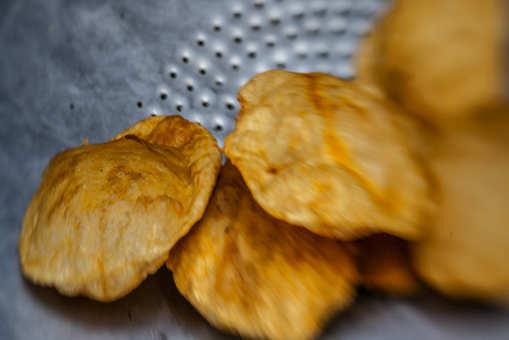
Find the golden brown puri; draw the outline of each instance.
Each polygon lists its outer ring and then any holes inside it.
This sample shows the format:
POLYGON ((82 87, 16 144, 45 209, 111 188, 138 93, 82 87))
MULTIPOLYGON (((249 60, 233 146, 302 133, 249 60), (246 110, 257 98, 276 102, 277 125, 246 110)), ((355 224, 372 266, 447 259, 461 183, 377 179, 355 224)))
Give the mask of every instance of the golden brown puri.
POLYGON ((435 141, 434 152, 429 158, 434 173, 440 185, 442 198, 437 218, 426 233, 426 237, 420 241, 412 249, 415 267, 418 272, 427 283, 447 295, 458 298, 481 299, 509 303, 509 267, 508 263, 509 233, 509 115, 490 117, 485 113, 480 120, 468 121, 458 121, 457 125, 435 141))
POLYGON ((399 0, 361 45, 357 58, 357 70, 359 81, 378 87, 407 110, 424 118, 437 125, 447 124, 448 120, 459 116, 473 114, 481 110, 501 106, 509 107, 509 99, 503 96, 508 84, 504 80, 509 64, 504 48, 509 37, 503 37, 507 30, 505 26, 509 13, 504 7, 503 0, 444 0, 399 0))
POLYGON ((109 301, 117 299, 130 292, 148 275, 156 271, 166 261, 170 249, 191 227, 202 216, 214 186, 220 166, 220 154, 214 138, 202 127, 175 116, 162 119, 160 124, 164 124, 164 144, 151 144, 131 135, 109 143, 83 146, 71 149, 56 155, 50 162, 43 174, 40 186, 27 208, 19 241, 19 252, 22 270, 27 277, 38 284, 53 286, 66 295, 84 295, 100 301, 109 301))
POLYGON ((384 231, 410 240, 420 237, 423 218, 432 210, 431 189, 422 167, 415 154, 413 141, 418 139, 416 135, 410 137, 414 122, 386 101, 377 97, 354 83, 320 73, 300 74, 283 71, 270 71, 254 77, 239 93, 241 108, 234 131, 226 138, 224 151, 234 165, 238 168, 257 202, 272 216, 306 228, 320 235, 348 240, 384 231))
POLYGON ((178 289, 200 312, 209 322, 218 328, 249 337, 276 339, 310 339, 318 334, 328 319, 336 312, 345 308, 352 301, 358 277, 354 260, 344 245, 334 240, 320 237, 306 230, 275 219, 263 211, 253 199, 237 170, 228 162, 223 169, 213 196, 202 220, 172 249, 167 265, 173 272, 173 276, 178 289))
POLYGON ((378 291, 394 295, 408 296, 416 294, 421 290, 421 286, 413 270, 409 252, 409 246, 407 241, 385 234, 378 234, 360 240, 356 242, 357 261, 359 268, 361 280, 361 284, 370 290, 378 291))

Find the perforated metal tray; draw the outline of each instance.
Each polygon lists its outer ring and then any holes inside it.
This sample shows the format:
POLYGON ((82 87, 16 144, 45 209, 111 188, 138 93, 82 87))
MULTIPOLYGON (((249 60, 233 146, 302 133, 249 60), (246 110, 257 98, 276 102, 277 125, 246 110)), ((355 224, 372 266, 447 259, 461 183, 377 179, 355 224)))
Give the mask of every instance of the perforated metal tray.
MULTIPOLYGON (((78 145, 86 138, 92 143, 104 141, 135 122, 150 115, 179 113, 211 130, 221 143, 232 128, 238 107, 236 94, 240 86, 255 73, 272 68, 284 68, 297 71, 322 71, 349 78, 354 76, 351 60, 359 36, 369 28, 375 14, 380 12, 386 2, 374 0, 248 0, 244 1, 170 0, 134 1, 64 0, 26 1, 2 0, 0 4, 0 207, 0 339, 235 339, 212 328, 178 293, 167 270, 163 269, 149 278, 130 295, 114 303, 103 304, 80 298, 65 298, 52 289, 37 287, 25 281, 20 274, 17 255, 17 239, 24 210, 37 186, 43 169, 54 154, 64 149, 78 145)), ((432 294, 412 300, 399 299, 361 293, 353 307, 333 320, 321 339, 509 339, 509 312, 490 307, 452 302, 432 294)))

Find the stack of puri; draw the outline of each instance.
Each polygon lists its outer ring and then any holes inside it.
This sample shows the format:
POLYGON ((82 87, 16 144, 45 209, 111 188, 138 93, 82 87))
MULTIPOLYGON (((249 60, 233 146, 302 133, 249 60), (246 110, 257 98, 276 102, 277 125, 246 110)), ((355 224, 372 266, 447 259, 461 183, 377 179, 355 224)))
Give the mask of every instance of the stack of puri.
POLYGON ((402 0, 397 2, 378 23, 374 31, 364 40, 357 58, 358 81, 395 103, 411 115, 419 118, 432 129, 426 139, 427 149, 423 155, 437 185, 438 209, 431 222, 427 224, 424 236, 411 249, 413 264, 420 277, 432 287, 446 295, 456 298, 485 301, 505 304, 509 303, 509 266, 505 260, 509 243, 509 211, 506 207, 509 200, 509 70, 508 2, 503 0, 457 0, 439 1, 402 0))
POLYGON ((51 160, 25 215, 18 247, 23 274, 38 284, 54 287, 67 296, 82 295, 101 301, 111 301, 123 297, 166 263, 181 294, 215 327, 244 337, 275 339, 315 339, 331 317, 354 303, 357 286, 392 295, 413 296, 427 285, 450 297, 504 303, 509 300, 509 267, 503 261, 509 241, 509 156, 508 103, 503 91, 502 3, 494 0, 432 1, 397 1, 362 44, 358 59, 359 78, 349 81, 319 73, 300 74, 275 69, 255 76, 239 92, 240 109, 234 131, 226 138, 223 151, 228 159, 223 166, 216 140, 202 127, 177 116, 153 117, 137 123, 104 144, 85 145, 62 152, 51 160), (484 23, 471 28, 473 18, 484 23))

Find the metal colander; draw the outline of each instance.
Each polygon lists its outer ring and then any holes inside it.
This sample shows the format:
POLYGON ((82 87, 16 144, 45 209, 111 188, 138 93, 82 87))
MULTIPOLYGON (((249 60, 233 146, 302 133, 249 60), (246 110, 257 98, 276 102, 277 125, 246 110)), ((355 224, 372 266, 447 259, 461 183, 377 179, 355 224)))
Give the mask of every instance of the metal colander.
MULTIPOLYGON (((225 136, 232 130, 239 106, 235 96, 239 89, 253 74, 275 67, 295 71, 323 71, 345 78, 355 76, 351 60, 359 37, 367 30, 386 2, 379 0, 230 0, 153 0, 149 1, 49 0, 2 0, 0 4, 0 194, 0 272, 3 276, 0 286, 0 339, 236 339, 212 328, 176 290, 168 270, 162 269, 125 298, 109 304, 102 304, 85 299, 61 297, 54 289, 41 288, 24 281, 20 273, 17 256, 17 240, 24 211, 39 182, 41 174, 49 159, 60 150, 78 145, 86 138, 92 143, 105 141, 133 123, 150 115, 178 113, 207 127, 222 145, 225 136)), ((455 303, 432 294, 413 300, 405 300, 361 293, 354 305, 331 322, 320 339, 508 339, 509 313, 473 305, 455 303)))

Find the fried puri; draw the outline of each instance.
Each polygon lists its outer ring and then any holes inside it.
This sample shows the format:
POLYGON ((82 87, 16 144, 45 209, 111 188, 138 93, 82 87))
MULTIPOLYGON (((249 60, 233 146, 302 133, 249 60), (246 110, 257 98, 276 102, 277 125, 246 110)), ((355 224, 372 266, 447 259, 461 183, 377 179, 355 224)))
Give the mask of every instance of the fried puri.
POLYGON ((270 71, 254 77, 239 93, 241 108, 234 131, 225 139, 225 153, 239 170, 257 202, 272 216, 306 228, 315 233, 344 240, 354 239, 383 231, 409 240, 420 237, 422 221, 432 208, 431 189, 424 170, 408 137, 408 131, 412 121, 390 104, 354 83, 320 73, 300 74, 283 71, 270 71))
POLYGON ((413 269, 409 251, 409 245, 406 241, 387 234, 378 234, 355 242, 361 283, 364 287, 370 290, 400 296, 409 296, 417 294, 421 289, 421 285, 413 269))
POLYGON ((503 0, 488 0, 484 1, 472 0, 399 0, 362 43, 357 58, 357 70, 359 81, 378 88, 390 98, 402 105, 408 111, 422 117, 436 125, 446 124, 449 120, 502 106, 509 107, 508 87, 506 76, 509 69, 509 63, 505 49, 508 39, 505 26, 509 15, 503 0))
POLYGON ((426 237, 419 241, 412 249, 415 267, 424 280, 433 287, 445 294, 456 298, 477 299, 509 303, 509 266, 507 262, 509 239, 509 121, 507 114, 497 113, 490 117, 485 113, 482 119, 458 121, 454 129, 449 130, 435 140, 434 152, 429 158, 432 170, 440 186, 441 198, 437 216, 426 232, 426 237))
POLYGON ((210 323, 219 328, 248 337, 276 339, 309 339, 316 336, 333 313, 343 309, 352 301, 357 280, 357 273, 354 261, 344 244, 311 233, 305 229, 290 225, 269 215, 255 202, 238 172, 231 164, 227 163, 222 170, 217 186, 203 219, 172 249, 167 265, 172 271, 177 288, 200 312, 210 323))
POLYGON ((213 189, 220 166, 220 153, 215 140, 205 129, 178 116, 152 118, 138 123, 126 136, 105 144, 86 145, 67 150, 55 156, 44 171, 41 182, 26 211, 19 240, 19 254, 23 273, 31 280, 42 285, 53 286, 66 295, 83 295, 101 301, 110 301, 124 296, 137 286, 149 274, 153 273, 166 261, 170 249, 191 227, 202 216, 213 189))

